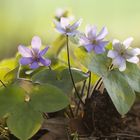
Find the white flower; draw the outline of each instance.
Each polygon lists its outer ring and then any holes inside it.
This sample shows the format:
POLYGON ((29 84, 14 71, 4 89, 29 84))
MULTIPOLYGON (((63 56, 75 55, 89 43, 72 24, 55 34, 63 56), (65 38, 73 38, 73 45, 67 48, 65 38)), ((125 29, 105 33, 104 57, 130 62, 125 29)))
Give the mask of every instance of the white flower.
POLYGON ((131 63, 135 63, 135 64, 139 62, 138 54, 139 56, 140 54, 140 48, 131 48, 130 46, 133 40, 133 38, 131 37, 129 38, 128 38, 121 43, 120 41, 115 39, 114 41, 113 39, 113 50, 110 50, 107 55, 108 57, 112 58, 112 64, 117 67, 118 67, 120 71, 124 71, 126 68, 126 61, 130 62, 131 63))

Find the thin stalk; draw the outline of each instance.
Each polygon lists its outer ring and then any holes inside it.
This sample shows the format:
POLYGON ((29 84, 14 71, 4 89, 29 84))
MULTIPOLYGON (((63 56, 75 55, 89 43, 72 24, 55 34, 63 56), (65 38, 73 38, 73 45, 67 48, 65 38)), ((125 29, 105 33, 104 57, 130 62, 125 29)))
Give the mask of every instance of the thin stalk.
POLYGON ((87 92, 87 97, 86 97, 88 100, 90 92, 91 80, 91 71, 87 72, 89 73, 89 80, 87 92))
POLYGON ((94 90, 92 91, 96 90, 96 89, 99 85, 102 80, 102 77, 100 78, 99 79, 94 87, 94 90))
POLYGON ((98 91, 100 89, 103 83, 103 81, 101 81, 99 86, 98 87, 98 91))
POLYGON ((93 88, 91 93, 93 94, 94 92, 97 88, 98 87, 99 87, 102 81, 102 77, 100 78, 98 79, 100 80, 98 80, 93 88))
POLYGON ((74 114, 72 109, 70 105, 69 106, 69 110, 72 117, 73 118, 74 118, 74 114))
POLYGON ((6 85, 2 82, 4 81, 0 80, 1 83, 6 89, 6 85))
POLYGON ((48 66, 49 70, 51 71, 52 70, 51 66, 48 66))
POLYGON ((81 98, 76 88, 74 80, 71 69, 70 59, 69 48, 69 42, 68 35, 66 35, 66 40, 67 52, 67 56, 68 60, 67 58, 68 63, 68 67, 71 79, 73 86, 75 90, 75 92, 81 103, 84 105, 84 103, 81 98))
MULTIPOLYGON (((83 96, 86 83, 86 80, 84 80, 83 85, 81 91, 81 95, 80 93, 81 97, 83 96)), ((80 101, 79 100, 77 107, 75 115, 76 117, 78 114, 78 113, 80 105, 80 101)))

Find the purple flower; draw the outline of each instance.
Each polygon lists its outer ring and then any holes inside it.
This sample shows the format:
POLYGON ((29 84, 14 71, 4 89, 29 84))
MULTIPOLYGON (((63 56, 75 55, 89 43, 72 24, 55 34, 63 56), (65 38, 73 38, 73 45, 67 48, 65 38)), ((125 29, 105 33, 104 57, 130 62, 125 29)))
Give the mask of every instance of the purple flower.
POLYGON ((32 69, 35 69, 39 67, 40 66, 49 66, 51 64, 51 60, 48 59, 43 57, 46 53, 49 47, 47 47, 42 50, 40 50, 40 48, 42 44, 41 43, 41 39, 37 36, 35 36, 32 38, 31 45, 33 47, 29 48, 28 48, 24 46, 20 45, 18 48, 19 52, 22 56, 22 58, 20 60, 20 64, 23 65, 30 65, 31 70, 32 69))
POLYGON ((79 41, 80 45, 83 45, 88 52, 91 52, 93 49, 96 54, 100 54, 104 52, 105 52, 105 46, 107 45, 108 41, 103 41, 103 40, 108 33, 107 28, 105 27, 103 27, 101 31, 97 34, 97 30, 96 26, 88 25, 86 28, 85 34, 80 37, 79 41))
POLYGON ((122 43, 118 40, 114 39, 116 40, 113 40, 113 50, 111 50, 109 51, 107 56, 111 58, 112 58, 112 64, 117 67, 118 67, 120 71, 124 71, 126 68, 126 61, 130 62, 131 63, 135 63, 135 64, 139 62, 139 57, 138 59, 137 55, 140 55, 140 49, 138 48, 132 48, 130 47, 131 43, 133 40, 133 38, 131 37, 123 41, 123 43, 122 43))
POLYGON ((72 21, 68 18, 61 17, 60 22, 59 22, 55 20, 54 21, 55 27, 57 30, 59 32, 65 35, 72 36, 78 33, 77 29, 80 25, 82 20, 81 19, 71 25, 70 22, 72 21))

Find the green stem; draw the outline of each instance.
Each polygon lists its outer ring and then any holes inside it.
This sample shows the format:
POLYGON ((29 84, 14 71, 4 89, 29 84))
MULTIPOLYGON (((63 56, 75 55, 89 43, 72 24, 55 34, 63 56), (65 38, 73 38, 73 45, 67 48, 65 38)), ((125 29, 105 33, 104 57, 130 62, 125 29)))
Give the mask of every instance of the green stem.
POLYGON ((48 66, 49 70, 52 71, 52 70, 51 66, 48 66))
POLYGON ((75 92, 81 103, 84 105, 84 103, 81 98, 76 88, 74 80, 71 69, 70 59, 69 48, 69 42, 68 35, 66 35, 66 39, 67 51, 67 55, 68 67, 71 79, 73 86, 75 90, 75 92))

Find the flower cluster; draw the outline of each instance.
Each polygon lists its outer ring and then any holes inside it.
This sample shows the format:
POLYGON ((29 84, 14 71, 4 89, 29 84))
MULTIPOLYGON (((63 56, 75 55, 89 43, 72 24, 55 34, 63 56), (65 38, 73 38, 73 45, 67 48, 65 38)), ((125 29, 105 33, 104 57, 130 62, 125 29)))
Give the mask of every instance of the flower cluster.
MULTIPOLYGON (((114 67, 118 67, 120 71, 124 71, 126 68, 126 61, 130 62, 131 63, 138 63, 139 61, 138 55, 140 55, 140 49, 138 48, 132 48, 130 47, 131 43, 133 40, 133 38, 128 38, 122 43, 118 40, 113 40, 113 49, 108 51, 108 52, 107 56, 112 59, 112 65, 113 63, 114 67)), ((87 51, 88 52, 94 51, 95 54, 101 54, 105 52, 106 51, 105 47, 106 47, 109 41, 104 40, 104 39, 108 33, 108 31, 106 27, 103 27, 99 33, 97 33, 97 27, 92 25, 88 25, 86 28, 85 33, 82 33, 80 37, 79 38, 79 44, 84 47, 87 51)), ((20 45, 19 47, 19 51, 22 56, 24 56, 20 59, 20 63, 23 65, 27 65, 29 64, 31 69, 33 69, 37 68, 42 65, 47 66, 49 66, 51 63, 52 62, 48 59, 43 58, 43 54, 44 56, 48 49, 48 47, 40 51, 41 43, 40 37, 34 36, 31 43, 32 47, 31 49, 28 48, 20 45)), ((54 20, 55 27, 57 31, 64 35, 69 36, 73 36, 79 33, 79 31, 77 29, 80 25, 82 21, 81 19, 71 24, 72 21, 71 18, 65 17, 64 16, 65 11, 63 11, 59 9, 57 12, 58 15, 57 16, 61 19, 59 20, 54 20)))

